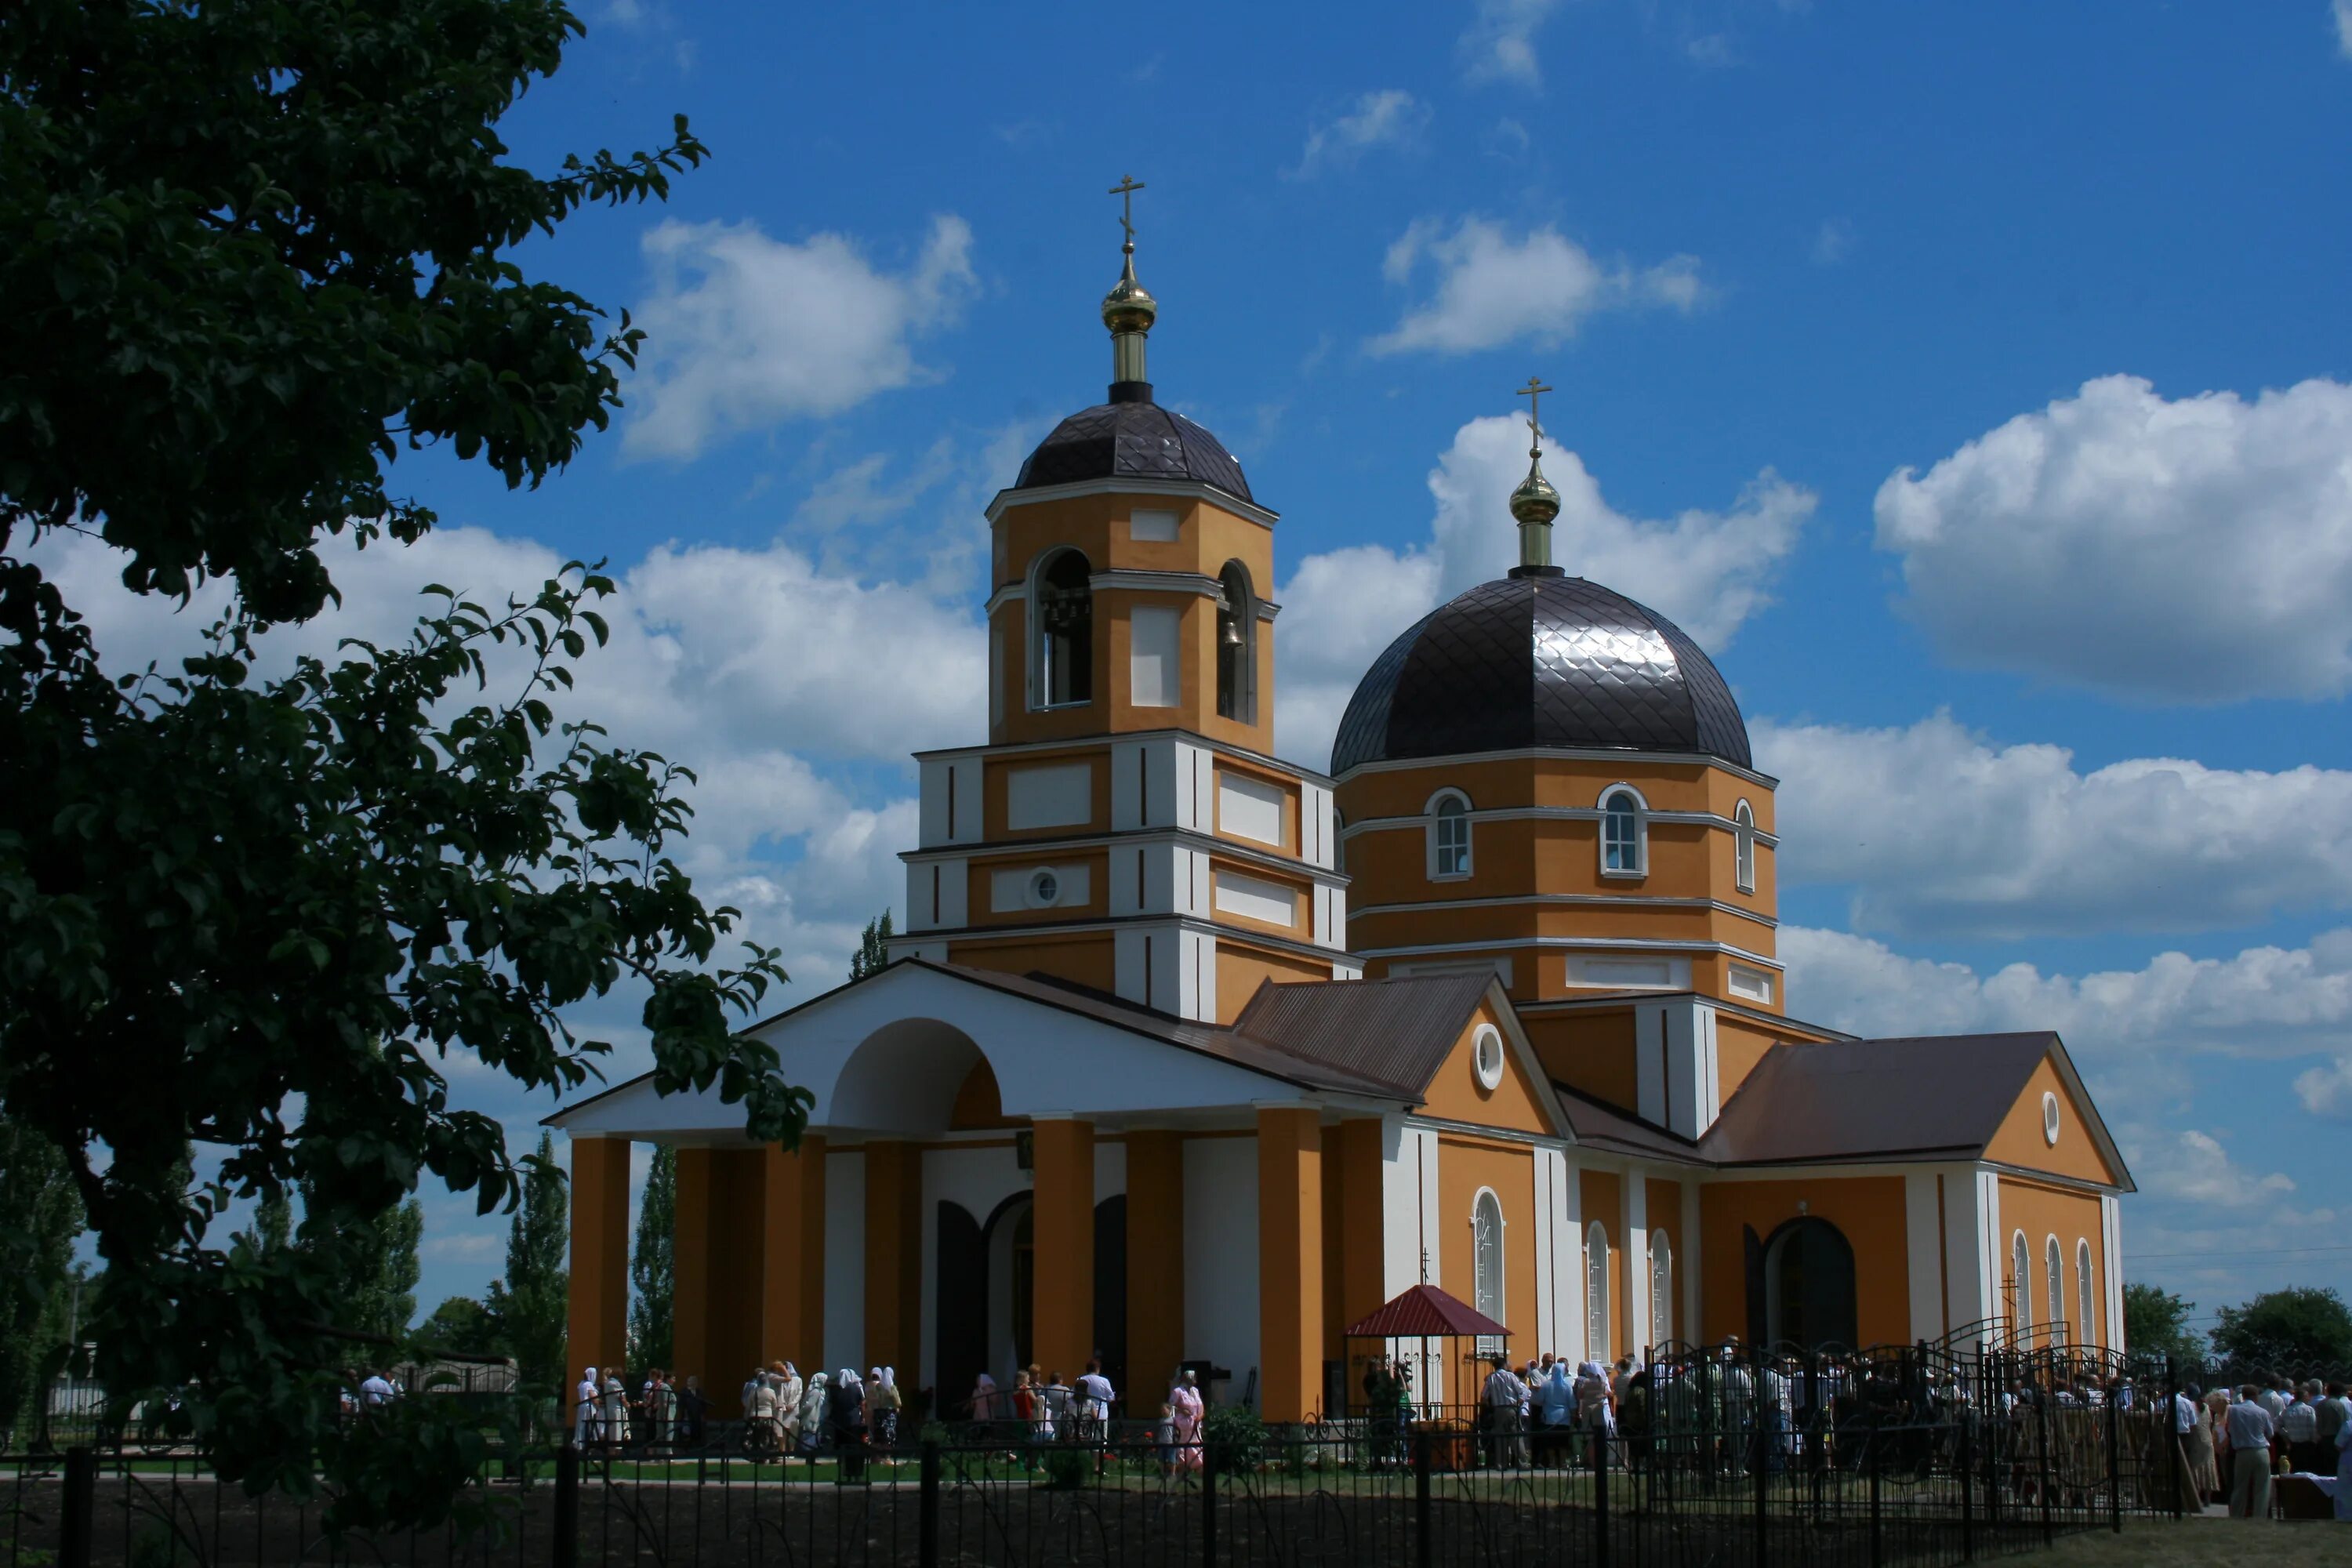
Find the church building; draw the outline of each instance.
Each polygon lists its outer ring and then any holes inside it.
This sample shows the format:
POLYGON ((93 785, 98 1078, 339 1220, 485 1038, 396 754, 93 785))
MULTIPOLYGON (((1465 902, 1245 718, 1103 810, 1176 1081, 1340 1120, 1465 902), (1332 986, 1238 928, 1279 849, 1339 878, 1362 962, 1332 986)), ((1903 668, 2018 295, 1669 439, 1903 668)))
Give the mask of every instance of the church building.
MULTIPOLYGON (((1811 1346, 1936 1340, 2121 1346, 2120 1154, 2055 1033, 1860 1039, 1791 1016, 1776 948, 1774 780, 1756 770, 1738 701, 1707 655, 1664 616, 1551 563, 1555 493, 1535 447, 1511 505, 1521 564, 1404 627, 1360 679, 1323 773, 1276 754, 1276 519, 1215 436, 1156 401, 1144 360, 1157 304, 1136 279, 1130 226, 1123 274, 1101 307, 1114 351, 1108 400, 1062 420, 992 504, 987 739, 919 753, 919 841, 906 849, 905 922, 887 967, 755 1026, 814 1105, 798 1148, 752 1145, 716 1095, 658 1096, 645 1077, 562 1110, 572 1174, 570 1361, 625 1362, 630 1144, 677 1148, 674 1367, 700 1376, 725 1415, 752 1365, 785 1357, 805 1369, 887 1364, 955 1415, 979 1376, 1036 1363, 1072 1380, 1099 1352, 1131 1412, 1150 1416, 1180 1366, 1196 1366, 1213 1402, 1250 1401, 1272 1422, 1338 1412, 1362 1375, 1343 1330, 1413 1285, 1434 1284, 1508 1328, 1512 1356, 1607 1357, 1723 1337, 1811 1346)), ((1423 1400, 1470 1398, 1462 1365, 1419 1366, 1423 1400)))

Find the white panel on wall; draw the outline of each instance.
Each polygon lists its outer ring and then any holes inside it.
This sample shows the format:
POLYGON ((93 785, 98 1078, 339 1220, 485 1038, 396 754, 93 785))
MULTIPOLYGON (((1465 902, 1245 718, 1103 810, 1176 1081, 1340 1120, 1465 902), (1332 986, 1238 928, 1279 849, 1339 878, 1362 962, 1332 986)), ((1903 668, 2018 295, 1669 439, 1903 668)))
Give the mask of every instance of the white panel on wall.
POLYGON ((1988 1321, 2003 1311, 2000 1285, 2009 1251, 2009 1239, 2003 1226, 1998 1174, 1989 1171, 1977 1172, 1979 1262, 1979 1309, 1976 1318, 1988 1321))
POLYGON ((1409 1128, 1399 1116, 1382 1118, 1382 1300, 1390 1300, 1419 1282, 1420 1224, 1420 1130, 1409 1128))
POLYGON ((906 931, 918 931, 930 928, 938 923, 934 916, 932 893, 935 867, 926 863, 912 863, 906 866, 906 931))
POLYGON ((945 759, 925 759, 919 763, 919 847, 927 847, 946 842, 950 834, 947 812, 947 778, 950 763, 945 759))
POLYGON ((1034 866, 994 869, 991 875, 991 908, 998 912, 1029 910, 1072 908, 1086 905, 1090 896, 1090 868, 1083 863, 1075 865, 1034 866), (1055 881, 1055 897, 1048 900, 1034 897, 1039 872, 1050 872, 1055 881))
POLYGON ((1331 820, 1332 795, 1328 788, 1310 783, 1302 783, 1300 799, 1301 854, 1309 863, 1323 868, 1331 868, 1335 866, 1333 826, 1331 820))
POLYGON ((2103 1195, 2100 1201, 2103 1254, 2102 1274, 2105 1284, 2104 1310, 2106 1320, 2105 1348, 2120 1351, 2131 1348, 2125 1343, 2119 1200, 2111 1195, 2103 1195))
POLYGON ((1111 789, 1111 826, 1114 831, 1130 831, 1144 826, 1144 810, 1150 797, 1145 742, 1116 742, 1110 749, 1111 789))
POLYGON ((1665 1096, 1666 1032, 1665 1008, 1644 1004, 1634 1008, 1636 1058, 1636 1110, 1641 1118, 1654 1124, 1664 1124, 1667 1113, 1665 1096))
POLYGON ((1739 964, 1728 965, 1727 988, 1734 996, 1760 1005, 1769 1005, 1772 997, 1772 977, 1768 972, 1739 964))
POLYGON ((1628 1343, 1637 1347, 1651 1346, 1649 1276, 1650 1230, 1646 1209, 1646 1181, 1633 1173, 1622 1182, 1625 1242, 1621 1274, 1628 1329, 1628 1343))
POLYGON ((1173 707, 1179 703, 1181 684, 1180 659, 1181 611, 1172 607, 1139 605, 1129 611, 1129 700, 1136 707, 1173 707))
POLYGON ((1179 932, 1178 952, 1179 988, 1177 1011, 1180 1016, 1197 1020, 1214 1021, 1217 1004, 1216 945, 1213 936, 1186 930, 1179 932))
POLYGON ((1140 912, 1145 909, 1146 865, 1151 851, 1145 846, 1112 846, 1106 853, 1108 868, 1107 907, 1112 915, 1124 915, 1140 912))
POLYGON ((1181 1016, 1183 1012, 1183 986, 1182 940, 1181 931, 1173 927, 1151 931, 1150 935, 1151 960, 1148 1004, 1159 1010, 1181 1016))
POLYGON ((1214 874, 1214 902, 1217 910, 1287 927, 1296 923, 1297 901, 1294 889, 1284 884, 1221 869, 1214 874))
POLYGON ((1092 765, 1088 761, 1013 769, 1007 773, 1007 826, 1018 829, 1087 825, 1092 816, 1092 765))
POLYGON ((1175 790, 1175 826, 1190 830, 1209 833, 1214 832, 1215 790, 1214 753, 1209 748, 1185 742, 1174 742, 1175 790))
MULTIPOLYGON (((825 1163, 823 1348, 829 1365, 864 1365, 864 1269, 865 1165, 863 1151, 828 1152, 825 1163)), ((814 1359, 808 1347, 800 1347, 797 1359, 814 1359)), ((793 1356, 790 1347, 780 1347, 778 1354, 793 1356)))
POLYGON ((1172 737, 1162 737, 1142 742, 1143 753, 1140 812, 1140 826, 1161 827, 1175 826, 1179 819, 1181 795, 1178 774, 1179 747, 1172 737))
POLYGON ((1259 1366, 1257 1151, 1255 1137, 1188 1138, 1183 1144, 1184 1221, 1184 1324, 1187 1358, 1205 1357, 1234 1373, 1232 1382, 1216 1384, 1213 1393, 1226 1401, 1239 1399, 1252 1369, 1259 1366))
POLYGON ((1534 1226, 1532 1254, 1536 1304, 1537 1350, 1558 1350, 1551 1331, 1556 1313, 1555 1292, 1559 1285, 1551 1242, 1557 1228, 1554 1185, 1551 1181, 1549 1163, 1557 1152, 1538 1145, 1530 1163, 1534 1226))
POLYGON ((1129 521, 1129 536, 1132 541, 1141 542, 1176 542, 1179 538, 1179 515, 1175 510, 1139 509, 1131 511, 1129 521))
POLYGON ((1682 990, 1690 988, 1689 963, 1686 958, 1663 957, 1587 957, 1571 955, 1567 962, 1567 979, 1570 985, 1617 989, 1682 990))
POLYGON ((1939 1255, 1939 1218, 1935 1174, 1914 1173, 1905 1176, 1906 1249, 1911 1320, 1910 1336, 1914 1340, 1939 1340, 1951 1325, 1946 1321, 1941 1296, 1943 1261, 1939 1255))
POLYGON ((1942 1305, 1950 1327, 1955 1328, 1982 1319, 1981 1300, 1982 1226, 1978 1211, 1979 1189, 1972 1173, 1964 1171, 1948 1174, 1944 1184, 1942 1226, 1947 1298, 1942 1305))
POLYGON ((1279 847, 1285 844, 1284 821, 1287 792, 1276 784, 1222 771, 1218 774, 1218 826, 1223 833, 1279 847))
POLYGON ((983 804, 983 763, 982 758, 972 757, 952 760, 949 787, 949 841, 966 844, 982 838, 983 804))

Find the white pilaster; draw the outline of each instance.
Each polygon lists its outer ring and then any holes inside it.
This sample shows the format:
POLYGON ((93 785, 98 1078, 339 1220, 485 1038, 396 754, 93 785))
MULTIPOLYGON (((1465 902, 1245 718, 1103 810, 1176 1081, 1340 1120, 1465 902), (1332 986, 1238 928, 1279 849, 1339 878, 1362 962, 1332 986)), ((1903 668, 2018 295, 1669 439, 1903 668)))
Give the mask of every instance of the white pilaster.
POLYGON ((1939 1213, 1937 1194, 1937 1178, 1934 1173, 1911 1173, 1905 1176, 1906 1249, 1910 1309, 1910 1337, 1914 1340, 1939 1340, 1948 1330, 1942 1282, 1943 1266, 1939 1244, 1939 1213))

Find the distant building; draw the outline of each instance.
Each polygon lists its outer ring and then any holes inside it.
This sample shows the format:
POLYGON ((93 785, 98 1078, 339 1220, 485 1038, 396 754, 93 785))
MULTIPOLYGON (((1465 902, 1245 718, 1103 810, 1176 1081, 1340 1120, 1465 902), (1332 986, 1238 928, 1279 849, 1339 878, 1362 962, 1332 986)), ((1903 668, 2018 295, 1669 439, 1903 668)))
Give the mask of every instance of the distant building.
MULTIPOLYGON (((678 1145, 674 1362, 726 1404, 753 1363, 895 1367, 953 1414, 978 1374, 1036 1362, 1074 1378, 1094 1351, 1147 1412, 1181 1363, 1207 1363, 1277 1421, 1337 1408, 1360 1380, 1339 1330, 1412 1284, 1433 1282, 1510 1327, 1512 1353, 1610 1357, 1682 1339, 1845 1344, 1982 1337, 2120 1346, 2120 1155, 2054 1033, 1860 1041, 1790 1017, 1776 947, 1774 781, 1755 771, 1738 704, 1705 652, 1661 615, 1549 563, 1556 497, 1536 464, 1512 500, 1523 563, 1407 627, 1363 676, 1323 775, 1274 754, 1275 517, 1213 435, 1153 400, 1143 349, 1157 307, 1128 270, 1103 306, 1116 356, 1109 400, 1063 420, 992 503, 988 743, 920 753, 920 842, 907 852, 906 925, 888 968, 758 1026, 815 1107, 799 1151, 751 1146, 716 1096, 660 1096, 641 1078, 552 1116, 573 1148, 571 1361, 603 1365, 624 1354, 628 1142, 678 1145)), ((1467 1398, 1460 1367, 1428 1367, 1423 1398, 1467 1398)))

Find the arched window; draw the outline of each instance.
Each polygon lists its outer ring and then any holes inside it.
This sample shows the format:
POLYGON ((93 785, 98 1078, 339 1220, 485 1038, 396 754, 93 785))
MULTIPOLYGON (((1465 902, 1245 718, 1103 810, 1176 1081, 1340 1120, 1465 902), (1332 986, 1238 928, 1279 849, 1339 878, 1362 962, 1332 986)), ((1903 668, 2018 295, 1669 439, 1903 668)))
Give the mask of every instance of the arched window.
POLYGON ((1033 571, 1029 597, 1032 632, 1032 703, 1037 709, 1086 704, 1092 700, 1093 610, 1087 559, 1078 551, 1064 548, 1042 556, 1033 571))
POLYGON ((1664 1344, 1673 1340, 1673 1267, 1670 1238, 1664 1228, 1653 1230, 1650 1245, 1650 1303, 1651 1338, 1654 1344, 1664 1344))
POLYGON ((1756 837, 1754 814, 1748 803, 1743 799, 1738 805, 1735 815, 1735 879, 1738 891, 1753 892, 1755 889, 1755 864, 1756 837))
POLYGON ((1646 835, 1643 821, 1645 805, 1640 795, 1628 786, 1614 786, 1602 797, 1601 869, 1603 876, 1639 877, 1646 873, 1646 835))
POLYGON ((2032 1306, 2029 1244, 2023 1232, 2020 1230, 2013 1234, 2011 1255, 2011 1291, 2015 1320, 2014 1328, 2021 1332, 2032 1326, 2031 1310, 2032 1306))
POLYGON ((1593 1221, 1588 1228, 1586 1248, 1587 1359, 1606 1360, 1610 1357, 1609 1249, 1607 1233, 1601 1222, 1593 1221))
POLYGON ((1433 879, 1465 878, 1472 870, 1470 802, 1459 790, 1447 789, 1432 797, 1425 808, 1428 819, 1428 876, 1433 879))
POLYGON ((2063 1293, 2063 1255, 2060 1240, 2053 1235, 2047 1237, 2045 1249, 2047 1319, 2053 1342, 2063 1342, 2068 1338, 2063 1293))
POLYGON ((2091 1249, 2087 1239, 2080 1239, 2077 1246, 2075 1265, 2079 1318, 2078 1340, 2082 1342, 2095 1345, 2106 1336, 2097 1330, 2098 1316, 2095 1310, 2095 1281, 2091 1249))
MULTIPOLYGON (((1474 1248, 1474 1308, 1496 1322, 1506 1323, 1504 1266, 1504 1223, 1498 1199, 1491 1189, 1482 1189, 1475 1199, 1472 1219, 1474 1248)), ((1489 1337, 1481 1337, 1477 1349, 1481 1356, 1501 1352, 1502 1345, 1489 1337)))
POLYGON ((1219 578, 1220 596, 1217 616, 1217 711, 1219 716, 1246 723, 1255 722, 1256 605, 1245 568, 1238 561, 1228 563, 1219 578))

